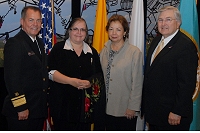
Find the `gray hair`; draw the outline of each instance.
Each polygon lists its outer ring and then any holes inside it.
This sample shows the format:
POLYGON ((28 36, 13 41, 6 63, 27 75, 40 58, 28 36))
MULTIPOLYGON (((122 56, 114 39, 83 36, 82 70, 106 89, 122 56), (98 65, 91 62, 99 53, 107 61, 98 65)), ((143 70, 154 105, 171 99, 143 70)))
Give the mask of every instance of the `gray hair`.
POLYGON ((180 11, 175 7, 171 6, 166 6, 164 7, 160 9, 159 9, 157 17, 158 20, 158 18, 162 12, 166 11, 167 10, 173 10, 175 18, 176 18, 176 20, 180 22, 180 25, 182 23, 180 11))

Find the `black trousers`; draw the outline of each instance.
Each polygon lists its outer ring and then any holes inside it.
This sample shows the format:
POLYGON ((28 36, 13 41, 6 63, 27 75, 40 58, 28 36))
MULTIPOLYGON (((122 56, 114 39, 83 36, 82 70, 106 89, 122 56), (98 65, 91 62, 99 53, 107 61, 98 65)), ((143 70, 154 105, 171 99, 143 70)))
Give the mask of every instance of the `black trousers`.
POLYGON ((13 118, 7 117, 6 120, 7 118, 8 126, 8 130, 11 131, 42 131, 43 129, 44 122, 45 118, 32 119, 22 120, 18 120, 17 118, 13 118))
POLYGON ((190 125, 191 124, 186 124, 172 125, 159 126, 155 125, 149 124, 149 130, 152 131, 189 131, 190 125))
POLYGON ((132 119, 131 120, 126 118, 127 117, 117 117, 109 115, 106 115, 106 131, 136 131, 136 127, 137 117, 136 117, 132 119))
POLYGON ((68 120, 64 119, 59 119, 52 117, 53 123, 54 131, 90 131, 91 129, 91 123, 87 123, 79 122, 75 123, 77 122, 69 122, 68 120))

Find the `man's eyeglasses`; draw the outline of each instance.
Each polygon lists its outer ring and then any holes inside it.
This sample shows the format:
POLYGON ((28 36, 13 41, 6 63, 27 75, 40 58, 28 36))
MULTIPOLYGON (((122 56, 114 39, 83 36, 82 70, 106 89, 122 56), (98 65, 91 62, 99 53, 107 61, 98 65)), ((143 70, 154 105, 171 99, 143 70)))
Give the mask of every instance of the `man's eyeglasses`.
POLYGON ((159 18, 158 21, 158 23, 163 23, 163 22, 167 23, 171 23, 172 20, 177 20, 175 19, 169 18, 163 19, 159 18))
POLYGON ((83 32, 87 32, 87 30, 82 28, 80 29, 76 28, 72 28, 69 30, 76 32, 80 32, 78 31, 83 32))

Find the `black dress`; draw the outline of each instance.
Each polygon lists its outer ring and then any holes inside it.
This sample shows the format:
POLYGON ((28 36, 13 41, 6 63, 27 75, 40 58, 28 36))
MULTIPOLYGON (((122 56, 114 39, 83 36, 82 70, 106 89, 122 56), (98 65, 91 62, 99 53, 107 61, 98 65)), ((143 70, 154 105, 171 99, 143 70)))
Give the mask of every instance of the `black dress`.
MULTIPOLYGON (((64 122, 75 127, 71 128, 63 128, 62 130, 83 130, 87 130, 87 128, 79 128, 80 124, 85 125, 86 123, 86 127, 91 124, 94 120, 94 108, 96 103, 91 97, 94 91, 91 87, 85 90, 80 90, 68 84, 62 84, 55 82, 51 81, 50 86, 50 112, 52 117, 54 121, 61 121, 60 126, 64 122), (89 96, 89 107, 86 106, 87 96, 89 96)), ((57 70, 61 73, 70 77, 88 80, 91 82, 93 82, 97 80, 101 82, 101 89, 104 88, 103 77, 102 71, 98 54, 95 49, 91 47, 92 53, 87 52, 87 53, 82 52, 79 57, 71 48, 70 50, 64 49, 65 42, 63 41, 55 44, 49 56, 49 71, 53 70, 57 70)), ((56 129, 56 126, 54 130, 60 130, 62 129, 56 129)), ((90 131, 90 125, 88 129, 90 131)), ((62 125, 65 126, 67 125, 62 125)))

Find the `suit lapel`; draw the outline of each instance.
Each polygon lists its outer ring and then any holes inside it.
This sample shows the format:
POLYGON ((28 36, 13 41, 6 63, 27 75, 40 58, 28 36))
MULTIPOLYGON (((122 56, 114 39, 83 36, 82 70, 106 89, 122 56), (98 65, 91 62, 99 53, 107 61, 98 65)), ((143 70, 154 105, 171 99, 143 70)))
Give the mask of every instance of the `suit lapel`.
POLYGON ((157 46, 161 38, 161 36, 157 37, 156 37, 150 45, 150 48, 149 48, 147 57, 146 62, 146 72, 148 72, 150 70, 151 66, 151 57, 154 51, 154 50, 157 46))
POLYGON ((41 54, 44 54, 45 50, 44 52, 44 45, 42 41, 42 40, 37 37, 36 38, 41 51, 41 54))
POLYGON ((153 43, 152 46, 152 47, 149 52, 150 56, 148 56, 147 62, 149 67, 147 67, 147 72, 148 72, 153 69, 156 64, 160 62, 161 59, 162 61, 162 59, 169 51, 173 49, 173 47, 176 43, 176 42, 180 36, 180 30, 169 42, 161 51, 154 60, 150 66, 151 57, 156 47, 161 39, 161 35, 160 37, 156 38, 155 42, 151 42, 153 43))
POLYGON ((41 39, 40 39, 37 37, 36 36, 38 43, 38 44, 40 48, 41 52, 42 59, 43 61, 46 55, 44 48, 44 44, 41 39))
MULTIPOLYGON (((20 33, 22 36, 21 37, 25 39, 25 40, 24 44, 27 50, 27 54, 29 52, 34 52, 41 61, 42 59, 42 57, 40 53, 39 52, 37 45, 34 44, 34 43, 28 35, 22 30, 21 29, 20 33)), ((41 52, 43 50, 42 48, 41 52)), ((38 39, 37 40, 39 43, 38 39)))

